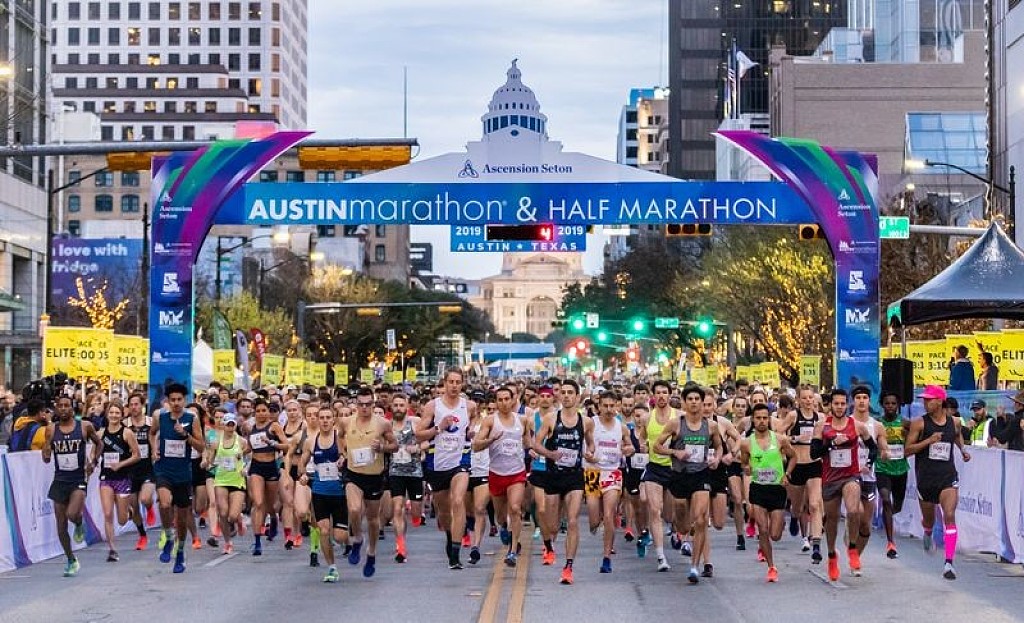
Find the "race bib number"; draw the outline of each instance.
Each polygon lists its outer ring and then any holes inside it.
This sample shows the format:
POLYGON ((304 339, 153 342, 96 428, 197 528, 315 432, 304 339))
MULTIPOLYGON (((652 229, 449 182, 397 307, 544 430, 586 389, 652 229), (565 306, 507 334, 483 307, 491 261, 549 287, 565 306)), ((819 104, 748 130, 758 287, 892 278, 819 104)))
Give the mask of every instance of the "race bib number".
POLYGON ((516 439, 503 439, 498 442, 498 454, 505 456, 520 456, 523 452, 522 446, 520 441, 516 439))
POLYGON ((392 462, 395 464, 404 465, 412 463, 413 461, 411 453, 407 451, 404 447, 400 447, 392 456, 392 462))
POLYGON ((231 456, 225 456, 219 458, 217 462, 218 468, 226 472, 230 472, 236 470, 236 461, 235 457, 231 456))
POLYGON ((862 467, 866 466, 870 455, 867 448, 858 447, 858 455, 859 463, 862 467))
POLYGON ((250 438, 250 445, 252 449, 256 450, 263 449, 267 448, 269 444, 267 436, 265 432, 254 433, 250 438))
POLYGON ((830 465, 834 468, 843 468, 852 466, 852 450, 849 448, 844 448, 840 449, 834 449, 830 450, 829 455, 830 465))
POLYGON ((119 462, 120 458, 120 454, 117 452, 104 452, 102 456, 104 466, 108 468, 119 462))
POLYGON ((60 471, 74 471, 80 469, 77 452, 73 454, 57 454, 57 465, 60 471))
POLYGON ((171 458, 185 458, 186 454, 186 440, 169 440, 165 440, 165 447, 164 456, 171 458))
POLYGON ((461 451, 462 447, 462 439, 458 436, 443 436, 438 439, 436 445, 437 449, 447 453, 451 453, 461 451))
POLYGON ((612 450, 606 450, 600 452, 597 457, 600 464, 607 465, 618 465, 620 462, 622 457, 620 452, 612 450))
POLYGON ((141 445, 140 443, 139 448, 140 459, 145 459, 149 458, 150 453, 149 452, 149 444, 141 445))
POLYGON ((690 444, 686 444, 684 448, 687 454, 686 462, 691 463, 704 463, 707 459, 706 453, 707 449, 705 445, 690 444))
POLYGON ((558 451, 558 457, 555 463, 560 467, 576 467, 579 457, 579 451, 575 449, 561 448, 558 451))
POLYGON ((353 466, 357 467, 361 467, 369 465, 374 462, 374 453, 372 449, 364 447, 365 448, 357 448, 352 450, 351 457, 353 466))
POLYGON ((929 445, 929 458, 938 461, 949 461, 951 456, 951 448, 952 444, 948 442, 937 442, 929 445))
POLYGON ((319 481, 336 481, 340 480, 338 467, 336 463, 331 462, 322 463, 316 464, 316 472, 319 481))
POLYGON ((649 455, 645 453, 640 454, 635 454, 631 457, 630 461, 632 468, 637 470, 645 468, 649 462, 649 455))
POLYGON ((814 430, 814 426, 801 426, 799 430, 800 432, 798 439, 800 443, 809 443, 812 439, 814 430))
POLYGON ((894 444, 889 446, 889 454, 890 460, 895 460, 904 459, 905 457, 904 444, 894 444))
POLYGON ((600 475, 600 487, 603 489, 618 487, 622 487, 622 474, 620 470, 611 470, 609 471, 602 471, 600 475))
POLYGON ((755 483, 763 485, 774 484, 778 483, 778 473, 775 469, 765 468, 763 469, 755 469, 753 475, 755 483))

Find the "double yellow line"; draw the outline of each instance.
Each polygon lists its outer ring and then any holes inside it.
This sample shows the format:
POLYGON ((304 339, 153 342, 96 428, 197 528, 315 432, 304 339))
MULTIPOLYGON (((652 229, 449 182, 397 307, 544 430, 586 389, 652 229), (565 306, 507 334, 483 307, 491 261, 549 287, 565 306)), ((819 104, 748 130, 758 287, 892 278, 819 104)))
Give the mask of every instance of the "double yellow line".
MULTIPOLYGON (((524 529, 523 534, 527 536, 522 542, 522 551, 515 570, 511 591, 509 596, 505 619, 506 623, 522 623, 528 573, 532 557, 532 549, 533 545, 528 532, 524 529)), ((497 554, 492 571, 492 577, 485 596, 478 619, 478 623, 496 623, 499 609, 504 597, 505 569, 503 556, 497 554)))

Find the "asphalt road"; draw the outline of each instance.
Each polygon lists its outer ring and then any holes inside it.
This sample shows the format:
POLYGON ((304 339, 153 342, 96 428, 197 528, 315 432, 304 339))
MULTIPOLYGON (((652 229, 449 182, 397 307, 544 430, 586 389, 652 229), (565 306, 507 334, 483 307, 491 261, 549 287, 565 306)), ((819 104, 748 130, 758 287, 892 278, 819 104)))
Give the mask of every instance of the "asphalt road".
POLYGON ((236 553, 226 557, 210 547, 188 552, 186 574, 172 575, 170 565, 158 563, 155 545, 143 552, 133 550, 134 537, 120 539, 121 563, 107 563, 105 546, 94 546, 80 553, 82 568, 77 578, 61 578, 63 560, 57 559, 0 575, 0 622, 59 620, 66 623, 97 621, 264 621, 273 620, 446 621, 588 621, 677 620, 683 617, 698 621, 777 621, 799 616, 867 621, 984 621, 992 623, 1024 620, 1024 569, 995 562, 992 555, 960 556, 957 565, 960 578, 952 582, 941 578, 942 554, 925 554, 918 539, 900 539, 900 560, 887 560, 877 532, 863 558, 864 577, 851 577, 843 557, 843 576, 837 584, 826 581, 824 566, 811 566, 809 556, 799 551, 799 541, 786 535, 777 549, 780 583, 766 584, 764 566, 755 560, 756 546, 737 553, 730 529, 713 535, 714 578, 691 587, 686 581, 689 560, 670 550, 671 572, 657 573, 653 557, 637 559, 634 547, 619 540, 613 574, 599 574, 600 535, 583 534, 573 586, 558 585, 562 547, 556 544, 560 562, 551 568, 540 565, 540 542, 527 541, 518 569, 507 569, 501 564, 498 538, 486 538, 482 562, 461 571, 448 571, 443 552, 443 537, 431 526, 410 529, 408 563, 394 563, 392 533, 380 545, 376 576, 363 579, 360 568, 340 562, 341 582, 333 585, 320 582, 326 567, 309 569, 307 547, 285 552, 279 539, 265 547, 263 557, 253 558, 247 549, 249 539, 238 539, 236 553))

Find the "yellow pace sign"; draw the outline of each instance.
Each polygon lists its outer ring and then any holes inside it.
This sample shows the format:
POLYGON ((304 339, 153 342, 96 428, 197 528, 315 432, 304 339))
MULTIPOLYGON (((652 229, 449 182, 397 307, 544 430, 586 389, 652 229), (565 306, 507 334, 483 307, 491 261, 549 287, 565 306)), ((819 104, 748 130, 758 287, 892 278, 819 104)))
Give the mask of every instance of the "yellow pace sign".
POLYGON ((73 378, 96 378, 109 376, 113 373, 112 357, 114 334, 112 330, 77 327, 47 327, 44 335, 43 370, 44 375, 50 375, 62 372, 73 378))

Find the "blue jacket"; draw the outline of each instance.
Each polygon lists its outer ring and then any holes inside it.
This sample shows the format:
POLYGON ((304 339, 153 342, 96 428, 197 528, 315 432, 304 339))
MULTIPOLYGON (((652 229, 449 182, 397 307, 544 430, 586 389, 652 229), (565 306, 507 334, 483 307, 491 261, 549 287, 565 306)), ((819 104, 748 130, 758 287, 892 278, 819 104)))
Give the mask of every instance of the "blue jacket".
POLYGON ((950 372, 949 389, 952 391, 974 391, 976 388, 976 381, 973 364, 968 360, 958 360, 951 367, 950 372))

